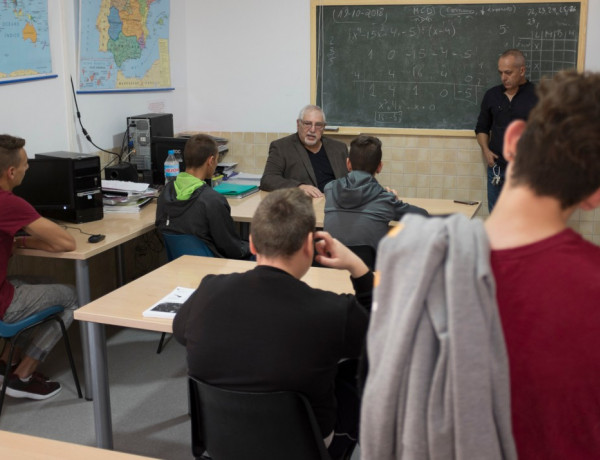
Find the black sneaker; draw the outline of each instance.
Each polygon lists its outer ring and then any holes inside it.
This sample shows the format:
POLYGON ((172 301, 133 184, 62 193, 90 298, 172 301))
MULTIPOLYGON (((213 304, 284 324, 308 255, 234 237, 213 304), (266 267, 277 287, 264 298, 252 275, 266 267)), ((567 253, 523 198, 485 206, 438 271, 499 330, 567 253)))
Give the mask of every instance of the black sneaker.
POLYGON ((57 394, 61 389, 60 383, 47 380, 44 380, 39 374, 35 373, 31 377, 29 381, 23 382, 17 375, 13 374, 9 376, 6 390, 6 394, 15 398, 26 398, 38 400, 41 400, 49 398, 57 394))

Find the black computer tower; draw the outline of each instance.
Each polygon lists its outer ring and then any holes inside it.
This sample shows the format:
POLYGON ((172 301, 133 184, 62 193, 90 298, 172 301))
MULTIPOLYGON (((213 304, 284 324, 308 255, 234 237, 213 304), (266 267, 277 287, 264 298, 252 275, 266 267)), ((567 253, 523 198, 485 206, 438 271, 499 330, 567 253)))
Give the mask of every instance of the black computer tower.
POLYGON ((131 153, 126 161, 136 166, 142 181, 154 184, 164 183, 163 166, 164 162, 164 158, 160 161, 157 157, 156 146, 151 140, 156 137, 173 137, 173 115, 162 113, 149 113, 128 117, 127 120, 128 145, 131 153))
POLYGON ((15 194, 24 198, 43 216, 50 218, 77 223, 99 220, 103 218, 103 208, 101 188, 100 165, 100 158, 96 155, 60 151, 40 154, 36 154, 34 159, 29 159, 29 168, 26 173, 23 182, 13 190, 15 194))

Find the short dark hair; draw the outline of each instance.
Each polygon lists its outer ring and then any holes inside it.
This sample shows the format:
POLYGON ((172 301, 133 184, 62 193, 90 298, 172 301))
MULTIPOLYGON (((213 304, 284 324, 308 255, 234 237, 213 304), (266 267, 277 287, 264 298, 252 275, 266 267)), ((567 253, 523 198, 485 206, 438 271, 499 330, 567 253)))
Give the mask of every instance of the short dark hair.
POLYGON ((186 168, 197 168, 203 166, 210 156, 214 156, 218 154, 218 146, 215 140, 210 136, 203 134, 198 134, 193 136, 186 142, 183 155, 186 168))
POLYGON ((519 139, 511 177, 515 185, 525 185, 531 187, 538 196, 548 196, 558 199, 563 210, 579 203, 600 188, 600 74, 588 72, 580 74, 573 70, 559 72, 551 79, 543 79, 538 88, 539 101, 529 115, 526 128, 519 139))
POLYGON ((349 154, 349 159, 353 170, 364 171, 374 175, 381 161, 382 157, 382 142, 377 138, 372 136, 360 135, 351 142, 349 154))
POLYGON ((315 230, 316 220, 311 197, 310 199, 300 188, 290 188, 273 191, 261 201, 254 214, 251 225, 251 231, 252 241, 258 253, 267 257, 289 257, 296 253, 302 246, 308 234, 315 230))
POLYGON ((5 134, 0 135, 0 173, 2 173, 10 167, 17 167, 20 163, 20 155, 19 157, 20 150, 25 146, 25 140, 21 138, 5 134))

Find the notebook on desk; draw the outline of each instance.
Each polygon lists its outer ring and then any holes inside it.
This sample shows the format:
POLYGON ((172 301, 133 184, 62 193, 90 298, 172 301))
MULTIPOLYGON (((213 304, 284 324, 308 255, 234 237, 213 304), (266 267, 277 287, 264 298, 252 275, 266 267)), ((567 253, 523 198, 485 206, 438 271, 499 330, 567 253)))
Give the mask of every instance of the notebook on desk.
POLYGON ((195 290, 194 288, 176 287, 174 290, 143 312, 143 316, 146 317, 162 318, 173 319, 183 303, 188 299, 195 290))
POLYGON ((228 183, 224 182, 214 187, 214 190, 228 197, 235 198, 243 198, 259 191, 259 188, 255 185, 251 185, 228 183))

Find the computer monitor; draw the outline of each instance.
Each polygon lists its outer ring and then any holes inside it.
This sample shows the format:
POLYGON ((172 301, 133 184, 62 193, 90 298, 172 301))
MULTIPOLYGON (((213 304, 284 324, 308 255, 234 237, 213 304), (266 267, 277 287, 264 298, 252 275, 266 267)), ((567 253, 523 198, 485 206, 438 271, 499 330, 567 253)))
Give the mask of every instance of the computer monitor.
POLYGON ((183 153, 184 151, 185 145, 189 137, 151 137, 152 167, 152 184, 165 184, 164 167, 164 163, 167 157, 169 150, 174 150, 177 157, 181 159, 180 164, 180 172, 185 171, 185 161, 183 153))

